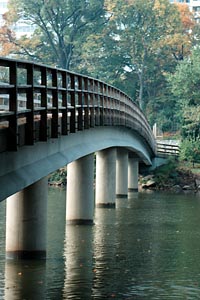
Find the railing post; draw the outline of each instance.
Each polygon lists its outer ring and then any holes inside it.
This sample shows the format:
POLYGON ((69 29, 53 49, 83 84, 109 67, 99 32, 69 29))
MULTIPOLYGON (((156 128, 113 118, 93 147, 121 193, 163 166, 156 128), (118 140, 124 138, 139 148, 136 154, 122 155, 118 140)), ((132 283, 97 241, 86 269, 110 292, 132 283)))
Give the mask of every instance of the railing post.
POLYGON ((62 115, 62 127, 61 131, 62 135, 67 135, 68 133, 68 116, 67 99, 67 76, 66 72, 62 72, 62 89, 63 87, 62 94, 62 108, 63 106, 62 115))
POLYGON ((54 69, 52 71, 52 83, 53 89, 52 94, 53 98, 52 105, 52 111, 51 128, 51 137, 54 138, 58 138, 58 80, 57 71, 58 70, 54 69))
POLYGON ((27 66, 26 64, 27 76, 27 84, 31 86, 32 87, 28 87, 27 96, 27 109, 31 109, 30 110, 27 114, 26 126, 25 137, 25 143, 28 145, 34 145, 34 133, 35 135, 34 126, 34 97, 33 78, 34 68, 33 64, 28 64, 27 66))
POLYGON ((95 126, 99 126, 100 124, 100 112, 99 97, 99 85, 98 81, 94 81, 94 103, 95 119, 95 126))
POLYGON ((80 132, 81 129, 82 131, 84 127, 83 124, 83 100, 82 83, 82 77, 80 76, 78 76, 78 109, 77 107, 78 114, 77 119, 78 125, 77 123, 77 128, 80 132))
POLYGON ((104 99, 103 102, 104 103, 103 106, 104 113, 103 116, 104 121, 104 125, 108 125, 108 88, 106 85, 105 88, 103 99, 104 99))
POLYGON ((11 90, 9 94, 9 111, 13 112, 13 115, 10 116, 9 121, 9 129, 8 146, 8 150, 12 151, 16 151, 18 147, 18 119, 18 113, 17 92, 17 62, 15 61, 9 63, 9 77, 10 85, 14 85, 11 90))
POLYGON ((89 129, 89 107, 88 92, 88 78, 84 78, 84 105, 85 103, 84 108, 84 129, 89 129))
POLYGON ((99 108, 99 115, 100 113, 99 120, 100 124, 98 125, 103 126, 104 124, 104 87, 103 83, 100 83, 100 88, 99 103, 100 107, 99 108))
POLYGON ((75 94, 75 75, 73 74, 70 75, 71 81, 71 104, 73 107, 72 111, 71 109, 70 124, 70 133, 75 133, 76 131, 76 111, 75 94))
POLYGON ((95 114, 94 99, 94 80, 92 79, 90 79, 90 88, 89 86, 90 92, 90 127, 95 127, 95 114))
POLYGON ((40 141, 47 141, 48 137, 48 133, 47 132, 48 128, 47 123, 47 71, 46 67, 42 67, 41 70, 41 83, 42 87, 41 92, 41 107, 43 108, 40 113, 41 118, 40 123, 40 132, 39 137, 40 141))

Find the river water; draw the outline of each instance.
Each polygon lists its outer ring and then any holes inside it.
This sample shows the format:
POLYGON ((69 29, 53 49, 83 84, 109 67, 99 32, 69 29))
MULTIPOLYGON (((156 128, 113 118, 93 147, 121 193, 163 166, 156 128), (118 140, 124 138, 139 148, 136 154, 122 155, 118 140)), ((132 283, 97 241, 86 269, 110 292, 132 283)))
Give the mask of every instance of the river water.
POLYGON ((81 226, 65 225, 65 190, 50 188, 49 192, 48 211, 48 256, 46 262, 36 261, 26 261, 18 262, 5 260, 5 202, 0 203, 0 299, 10 300, 79 299, 87 300, 92 299, 113 299, 154 300, 161 299, 165 300, 172 299, 200 299, 200 194, 173 194, 161 192, 143 193, 131 193, 129 200, 117 199, 116 209, 95 208, 95 226, 81 226))

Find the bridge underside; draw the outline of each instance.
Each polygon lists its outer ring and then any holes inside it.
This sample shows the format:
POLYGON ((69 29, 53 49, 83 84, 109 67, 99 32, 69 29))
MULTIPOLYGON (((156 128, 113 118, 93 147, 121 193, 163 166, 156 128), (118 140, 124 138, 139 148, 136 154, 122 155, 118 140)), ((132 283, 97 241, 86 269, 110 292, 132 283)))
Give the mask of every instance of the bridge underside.
POLYGON ((127 148, 130 154, 139 158, 139 160, 147 165, 151 165, 151 161, 152 153, 147 144, 137 133, 130 129, 119 127, 104 126, 82 131, 66 136, 62 136, 57 139, 52 139, 47 142, 42 142, 36 143, 33 147, 29 146, 25 146, 21 148, 16 152, 4 152, 0 154, 0 163, 1 167, 0 172, 0 188, 1 192, 0 197, 0 201, 17 192, 46 176, 57 169, 66 165, 75 160, 92 153, 112 147, 120 147, 127 148))

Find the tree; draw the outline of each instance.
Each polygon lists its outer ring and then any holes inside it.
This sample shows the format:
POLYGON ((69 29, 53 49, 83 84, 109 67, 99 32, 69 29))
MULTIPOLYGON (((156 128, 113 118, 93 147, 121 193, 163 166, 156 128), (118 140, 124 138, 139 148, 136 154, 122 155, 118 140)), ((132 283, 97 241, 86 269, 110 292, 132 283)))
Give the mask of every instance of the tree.
MULTIPOLYGON (((168 63, 167 72, 171 67, 175 69, 176 63, 173 53, 178 55, 179 49, 175 50, 177 43, 177 39, 173 40, 175 34, 182 38, 182 43, 184 40, 184 33, 180 17, 180 13, 175 5, 171 5, 168 0, 156 0, 152 1, 140 0, 135 1, 131 0, 124 1, 118 0, 113 1, 107 0, 105 2, 107 13, 110 17, 110 21, 104 29, 100 36, 96 37, 95 43, 90 39, 87 41, 89 45, 85 44, 87 49, 84 55, 85 66, 89 67, 91 71, 95 73, 99 68, 102 75, 104 70, 106 78, 109 73, 109 78, 113 84, 119 84, 119 80, 123 81, 137 89, 130 94, 136 97, 138 102, 143 109, 146 107, 148 101, 146 101, 150 95, 155 93, 155 89, 148 78, 154 78, 165 81, 164 73, 168 63), (132 77, 131 85, 129 82, 132 77), (94 56, 98 58, 95 61, 94 56)), ((156 82, 152 80, 154 87, 156 82)))
POLYGON ((63 68, 69 69, 71 65, 74 52, 79 48, 86 37, 95 31, 98 31, 100 27, 105 21, 105 17, 103 5, 104 1, 102 0, 81 0, 77 1, 71 0, 66 1, 62 0, 10 0, 9 11, 6 15, 7 24, 10 25, 19 20, 27 21, 28 23, 33 25, 35 29, 33 34, 30 38, 24 36, 20 39, 12 38, 11 42, 15 44, 19 50, 18 53, 25 56, 42 62, 54 64, 63 68))
POLYGON ((182 125, 182 129, 181 133, 183 141, 182 146, 182 152, 181 157, 184 159, 190 159, 196 160, 200 158, 200 154, 199 150, 200 142, 200 92, 199 88, 200 84, 200 48, 198 47, 191 52, 191 56, 184 60, 180 62, 177 66, 175 73, 168 76, 169 85, 173 94, 176 98, 177 104, 175 108, 180 116, 182 125))
POLYGON ((174 3, 177 7, 180 14, 181 25, 180 32, 177 32, 174 36, 170 38, 171 40, 171 45, 173 54, 176 60, 183 60, 185 56, 189 55, 194 38, 193 31, 196 25, 196 24, 193 13, 190 11, 188 5, 185 3, 174 3))

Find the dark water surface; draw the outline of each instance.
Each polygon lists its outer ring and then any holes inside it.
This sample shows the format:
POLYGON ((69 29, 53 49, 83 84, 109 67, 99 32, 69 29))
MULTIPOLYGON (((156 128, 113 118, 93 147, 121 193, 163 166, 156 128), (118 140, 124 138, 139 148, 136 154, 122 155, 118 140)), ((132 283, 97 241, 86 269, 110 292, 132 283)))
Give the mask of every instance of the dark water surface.
POLYGON ((128 200, 118 199, 116 209, 108 209, 96 208, 95 213, 95 226, 79 226, 65 225, 65 191, 58 189, 49 189, 48 222, 48 257, 46 263, 39 261, 34 262, 28 261, 21 262, 5 261, 5 203, 0 203, 0 299, 13 300, 73 299, 77 300, 102 299, 142 299, 154 300, 161 299, 165 300, 172 299, 200 299, 200 195, 187 194, 151 193, 133 193, 128 200))

